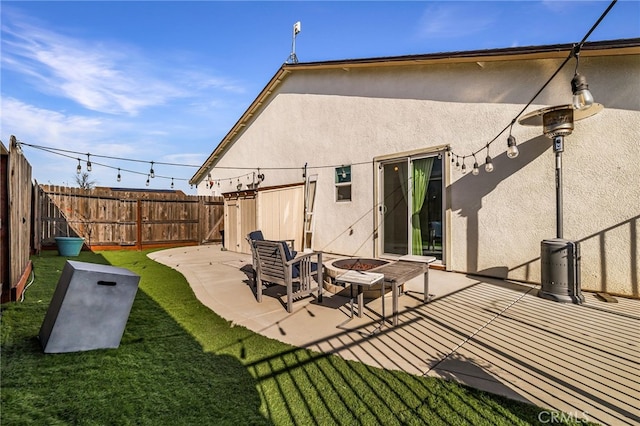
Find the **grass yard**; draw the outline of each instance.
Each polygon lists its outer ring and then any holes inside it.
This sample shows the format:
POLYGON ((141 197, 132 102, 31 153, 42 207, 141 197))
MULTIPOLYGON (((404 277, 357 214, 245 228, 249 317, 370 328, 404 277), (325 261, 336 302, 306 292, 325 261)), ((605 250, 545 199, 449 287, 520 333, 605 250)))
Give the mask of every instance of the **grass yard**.
POLYGON ((518 425, 539 424, 538 415, 541 409, 445 381, 375 368, 333 356, 296 348, 261 336, 242 327, 232 326, 200 303, 181 274, 148 258, 145 252, 128 251, 95 253, 83 252, 75 260, 124 267, 141 276, 140 286, 119 348, 62 354, 44 354, 37 336, 66 259, 53 250, 33 257, 35 277, 22 302, 2 305, 1 403, 0 420, 2 425, 328 425, 401 425, 518 425))

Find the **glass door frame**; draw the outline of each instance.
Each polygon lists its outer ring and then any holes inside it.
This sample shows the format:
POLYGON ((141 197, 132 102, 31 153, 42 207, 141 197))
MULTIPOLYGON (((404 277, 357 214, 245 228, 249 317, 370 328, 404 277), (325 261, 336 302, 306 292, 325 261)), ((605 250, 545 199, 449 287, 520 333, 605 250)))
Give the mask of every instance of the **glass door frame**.
MULTIPOLYGON (((406 161, 408 171, 407 175, 411 176, 413 161, 435 156, 436 161, 440 161, 442 166, 441 192, 442 196, 441 208, 442 232, 441 240, 442 246, 442 261, 437 261, 444 266, 448 257, 448 238, 449 232, 448 228, 447 211, 448 200, 446 189, 448 184, 449 162, 445 161, 447 145, 444 145, 423 150, 400 153, 374 158, 375 176, 374 180, 375 208, 374 226, 377 232, 375 233, 377 240, 374 245, 375 257, 395 259, 402 255, 384 252, 384 183, 383 169, 385 165, 406 161)), ((411 209, 407 208, 407 220, 408 226, 407 235, 408 253, 412 246, 411 209)), ((413 189, 412 185, 407 184, 407 199, 411 201, 413 189)))

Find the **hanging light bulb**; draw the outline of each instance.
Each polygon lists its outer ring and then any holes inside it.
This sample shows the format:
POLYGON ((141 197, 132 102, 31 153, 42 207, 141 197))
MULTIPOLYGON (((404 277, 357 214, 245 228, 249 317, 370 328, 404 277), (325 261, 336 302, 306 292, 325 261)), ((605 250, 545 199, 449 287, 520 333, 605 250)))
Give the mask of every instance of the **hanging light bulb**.
POLYGON ((589 90, 586 78, 578 73, 580 48, 581 48, 580 44, 579 45, 574 46, 574 55, 576 59, 576 64, 574 72, 574 76, 571 82, 573 96, 573 100, 572 104, 574 109, 581 110, 590 108, 593 104, 594 100, 593 96, 589 90))
POLYGON ((485 163, 485 171, 489 173, 491 173, 494 169, 494 167, 492 163, 492 159, 489 154, 489 145, 486 146, 487 150, 487 155, 485 163))
POLYGON ((119 182, 121 181, 121 177, 120 168, 118 168, 117 181, 119 182))
POLYGON ((473 167, 472 174, 477 176, 479 173, 479 167, 477 161, 475 161, 473 167))
POLYGON ((146 181, 146 186, 149 186, 150 184, 150 178, 149 180, 150 175, 148 175, 148 177, 146 181))
POLYGON ((86 168, 88 172, 91 172, 92 168, 92 167, 90 159, 90 154, 87 154, 87 163, 86 168))
POLYGON ((463 156, 463 161, 461 169, 462 174, 466 174, 466 166, 464 157, 463 156))
POLYGON ((346 179, 347 176, 345 168, 343 168, 342 171, 341 175, 342 179, 346 179))
POLYGON ((78 164, 76 169, 76 173, 79 174, 80 174, 82 169, 81 166, 80 160, 81 161, 78 157, 78 164))
POLYGON ((154 162, 152 160, 151 162, 151 166, 149 175, 152 179, 153 178, 155 177, 155 173, 153 167, 154 162))
POLYGON ((508 147, 507 152, 507 156, 512 159, 517 157, 519 155, 519 151, 516 144, 516 140, 514 136, 510 135, 509 136, 507 141, 508 147))
POLYGON ((485 171, 489 173, 490 173, 494 170, 494 166, 493 166, 491 157, 488 155, 487 154, 485 165, 485 171))
POLYGON ((171 178, 171 184, 170 186, 172 190, 174 187, 174 180, 175 179, 171 178))
POLYGON ((593 96, 590 91, 585 77, 582 75, 576 73, 573 78, 571 82, 572 91, 573 95, 573 107, 578 110, 587 109, 593 105, 594 100, 593 96))

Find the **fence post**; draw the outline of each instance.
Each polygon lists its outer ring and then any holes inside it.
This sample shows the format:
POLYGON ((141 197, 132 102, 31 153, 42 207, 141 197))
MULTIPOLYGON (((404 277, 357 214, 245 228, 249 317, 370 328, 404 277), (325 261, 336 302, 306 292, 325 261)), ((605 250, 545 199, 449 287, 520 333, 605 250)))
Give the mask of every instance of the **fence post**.
POLYGON ((142 250, 142 206, 141 201, 142 200, 138 199, 136 204, 137 206, 137 215, 136 224, 137 228, 136 232, 137 246, 138 250, 142 250))

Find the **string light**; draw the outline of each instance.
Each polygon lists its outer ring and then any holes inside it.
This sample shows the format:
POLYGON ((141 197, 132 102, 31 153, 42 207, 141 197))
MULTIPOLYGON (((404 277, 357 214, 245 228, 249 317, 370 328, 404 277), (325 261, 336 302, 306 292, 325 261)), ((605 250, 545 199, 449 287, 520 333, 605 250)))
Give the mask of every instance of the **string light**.
POLYGON ((466 174, 466 169, 465 158, 467 157, 463 157, 463 160, 461 170, 462 174, 466 174))
MULTIPOLYGON (((493 166, 489 151, 489 146, 509 128, 509 137, 507 141, 508 150, 507 155, 511 158, 515 158, 518 154, 515 138, 512 134, 512 127, 515 122, 551 82, 573 57, 576 61, 576 67, 572 81, 573 107, 577 109, 589 108, 593 102, 593 97, 590 92, 585 77, 578 73, 580 50, 591 34, 614 6, 617 0, 613 0, 579 43, 574 44, 568 56, 551 76, 533 96, 530 100, 505 128, 485 146, 487 150, 487 163, 484 168, 489 172, 493 170, 493 166)), ((60 152, 72 153, 78 155, 83 155, 83 153, 67 150, 51 148, 19 142, 19 146, 24 145, 70 158, 75 158, 68 155, 60 154, 60 152)), ((95 157, 126 161, 141 162, 149 162, 141 160, 93 154, 95 157)), ((157 164, 195 168, 200 169, 203 165, 193 165, 157 162, 157 164)), ((483 148, 469 154, 474 157, 473 175, 479 174, 476 156, 483 148)), ((458 159, 459 155, 454 153, 449 145, 446 150, 453 164, 455 163, 454 154, 458 159)), ((251 167, 226 166, 220 166, 216 169, 255 169, 251 167)), ((295 169, 299 167, 272 167, 265 169, 274 170, 285 170, 295 169)), ((146 182, 151 177, 155 177, 152 160, 151 169, 146 182)), ((325 165, 308 168, 333 168, 338 166, 332 165, 325 165)), ((81 161, 78 157, 77 173, 81 174, 81 161)), ((258 168, 258 179, 264 180, 264 176, 258 168)), ((367 161, 353 164, 368 164, 372 161, 367 161)), ((125 170, 139 175, 143 173, 135 171, 125 170)), ((88 166, 90 162, 89 155, 87 152, 88 166)), ((114 168, 108 165, 100 164, 105 167, 114 168)), ((347 176, 343 168, 343 178, 347 176)), ((465 167, 465 155, 462 160, 465 167)), ((230 178, 229 182, 231 186, 233 178, 230 178)), ((118 168, 118 177, 120 174, 120 168, 118 168)), ((179 179, 187 181, 189 179, 179 179)), ((220 186, 220 180, 217 185, 220 186)))
POLYGON ((90 159, 90 155, 91 154, 87 153, 87 162, 86 166, 87 172, 91 172, 92 168, 92 165, 90 159))
MULTIPOLYGON (((75 171, 79 174, 83 171, 81 165, 82 159, 65 154, 70 152, 83 155, 87 155, 86 163, 90 162, 92 166, 96 165, 115 170, 117 170, 116 180, 120 183, 122 176, 122 172, 149 176, 146 172, 144 173, 139 171, 123 169, 122 168, 96 162, 92 162, 91 163, 90 156, 112 158, 88 153, 84 154, 78 152, 61 149, 47 147, 29 144, 18 140, 18 147, 26 146, 45 151, 46 152, 64 157, 77 160, 78 164, 75 171)), ((174 179, 174 186, 176 181, 183 181, 187 182, 190 180, 186 178, 177 178, 166 176, 160 176, 156 174, 156 178, 160 178, 169 180, 174 179)), ((142 163, 150 163, 147 161, 125 159, 129 161, 134 161, 142 163)), ((174 166, 178 166, 178 164, 168 163, 162 163, 165 164, 169 164, 174 166)), ((188 165, 183 165, 181 166, 192 167, 188 165)))
POLYGON ((519 150, 518 150, 515 137, 511 135, 511 129, 513 126, 514 122, 511 123, 510 132, 507 141, 507 156, 512 159, 517 157, 519 154, 519 150))
POLYGON ((147 178, 146 182, 146 186, 149 186, 150 184, 150 175, 148 175, 147 178))
POLYGON ((172 190, 174 187, 174 180, 172 176, 171 180, 171 184, 170 186, 172 190))
MULTIPOLYGON (((507 140, 508 149, 506 154, 510 158, 515 158, 518 154, 515 137, 511 133, 511 128, 516 121, 560 72, 572 58, 576 58, 576 66, 571 84, 573 96, 572 105, 574 109, 586 109, 592 106, 594 101, 591 93, 588 88, 586 78, 578 73, 579 58, 580 50, 591 34, 614 6, 617 0, 613 0, 579 43, 573 45, 569 54, 547 81, 542 86, 522 109, 513 119, 510 124, 500 131, 491 141, 486 144, 487 154, 487 161, 484 168, 489 172, 493 171, 494 167, 489 154, 489 146, 508 129, 510 137, 507 140)), ((454 162, 453 156, 456 155, 450 147, 446 147, 453 164, 454 162)), ((475 159, 475 154, 479 153, 483 148, 471 153, 475 159)))
POLYGON ((574 55, 576 59, 576 65, 573 78, 571 82, 572 91, 573 95, 572 104, 575 109, 580 110, 586 109, 592 106, 594 101, 593 96, 589 90, 586 78, 578 73, 580 46, 576 46, 574 49, 574 55))
POLYGON ((489 154, 489 145, 488 143, 486 147, 487 151, 487 156, 485 162, 485 171, 489 173, 493 172, 494 168, 491 157, 489 154))
POLYGON ((472 174, 476 176, 479 174, 479 168, 475 154, 475 152, 473 155, 474 159, 474 163, 472 171, 472 174))

